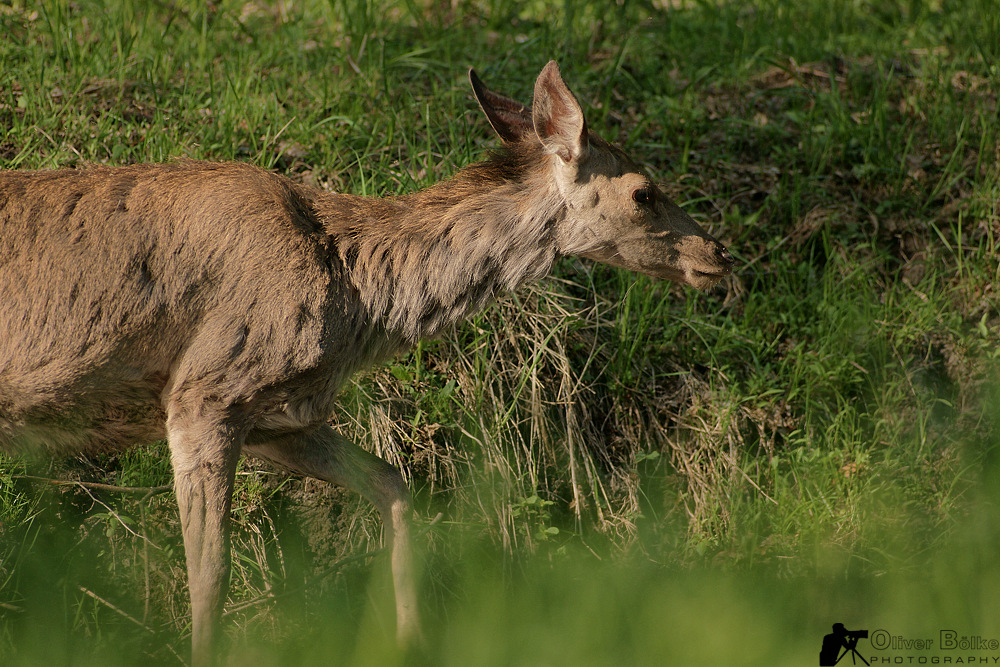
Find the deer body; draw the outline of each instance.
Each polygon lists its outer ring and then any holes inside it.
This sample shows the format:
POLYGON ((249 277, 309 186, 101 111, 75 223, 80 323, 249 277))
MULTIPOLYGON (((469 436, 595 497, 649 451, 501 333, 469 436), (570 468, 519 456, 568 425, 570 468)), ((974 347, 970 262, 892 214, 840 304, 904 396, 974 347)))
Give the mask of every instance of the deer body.
POLYGON ((474 92, 506 147, 486 162, 467 167, 450 180, 411 195, 379 199, 327 193, 244 164, 191 162, 46 172, 0 172, 0 450, 42 450, 57 454, 124 447, 165 437, 169 443, 189 569, 195 661, 208 661, 226 591, 229 564, 227 522, 236 463, 240 452, 266 458, 297 472, 347 486, 375 502, 387 527, 397 599, 397 631, 404 642, 417 640, 419 626, 409 544, 410 501, 399 472, 326 425, 339 387, 355 373, 425 338, 434 337, 504 293, 545 275, 560 255, 580 255, 705 288, 731 271, 727 251, 664 197, 622 152, 588 133, 581 109, 551 62, 538 78, 532 109, 490 91, 471 73, 474 92))

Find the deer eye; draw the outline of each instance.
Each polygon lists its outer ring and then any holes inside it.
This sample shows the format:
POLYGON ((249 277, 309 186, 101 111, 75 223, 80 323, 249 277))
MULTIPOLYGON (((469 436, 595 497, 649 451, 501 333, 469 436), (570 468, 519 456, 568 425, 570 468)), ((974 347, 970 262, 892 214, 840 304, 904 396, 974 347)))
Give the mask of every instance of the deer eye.
POLYGON ((632 193, 632 198, 637 204, 644 205, 648 205, 652 203, 653 197, 652 189, 648 186, 644 186, 636 189, 632 193))

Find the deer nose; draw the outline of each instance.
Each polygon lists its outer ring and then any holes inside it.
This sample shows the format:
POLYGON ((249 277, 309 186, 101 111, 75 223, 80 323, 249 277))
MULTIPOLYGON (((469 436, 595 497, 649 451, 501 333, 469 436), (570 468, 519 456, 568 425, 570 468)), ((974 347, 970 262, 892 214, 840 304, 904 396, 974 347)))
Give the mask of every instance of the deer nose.
POLYGON ((734 263, 734 259, 732 255, 728 250, 728 249, 721 245, 717 247, 716 253, 719 259, 724 262, 730 264, 734 263))

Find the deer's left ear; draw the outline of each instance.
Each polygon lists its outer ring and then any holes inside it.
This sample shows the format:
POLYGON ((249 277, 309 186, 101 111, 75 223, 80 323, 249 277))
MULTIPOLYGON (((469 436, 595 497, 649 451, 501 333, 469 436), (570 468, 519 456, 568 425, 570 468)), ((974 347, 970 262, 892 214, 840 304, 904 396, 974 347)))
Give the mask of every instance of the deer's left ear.
POLYGON ((535 132, 545 148, 558 156, 566 163, 579 162, 586 153, 588 148, 588 132, 585 118, 579 103, 562 80, 556 61, 550 61, 543 69, 536 81, 532 109, 532 119, 535 132))

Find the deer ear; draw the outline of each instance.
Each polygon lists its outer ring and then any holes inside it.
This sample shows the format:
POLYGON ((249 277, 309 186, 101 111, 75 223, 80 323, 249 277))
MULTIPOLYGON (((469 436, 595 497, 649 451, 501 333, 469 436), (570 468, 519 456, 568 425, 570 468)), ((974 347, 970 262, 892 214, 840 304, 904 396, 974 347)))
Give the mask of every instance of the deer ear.
POLYGON ((564 162, 569 163, 581 160, 588 148, 588 132, 585 118, 579 103, 562 80, 556 61, 550 61, 544 68, 536 80, 532 110, 532 119, 535 132, 545 148, 560 157, 564 162))
POLYGON ((487 117, 492 127, 505 143, 515 143, 530 135, 534 132, 530 110, 524 105, 514 100, 493 92, 486 88, 473 69, 469 69, 469 77, 476 99, 487 117))

